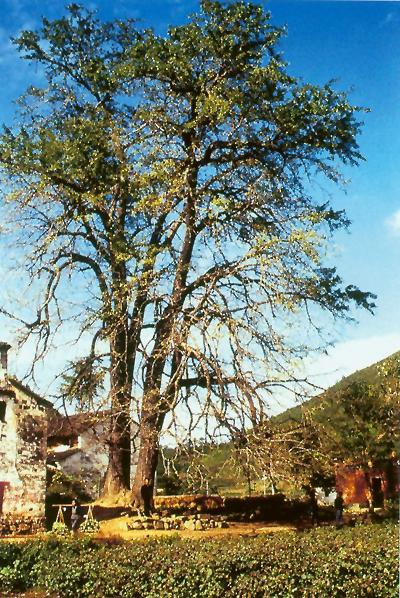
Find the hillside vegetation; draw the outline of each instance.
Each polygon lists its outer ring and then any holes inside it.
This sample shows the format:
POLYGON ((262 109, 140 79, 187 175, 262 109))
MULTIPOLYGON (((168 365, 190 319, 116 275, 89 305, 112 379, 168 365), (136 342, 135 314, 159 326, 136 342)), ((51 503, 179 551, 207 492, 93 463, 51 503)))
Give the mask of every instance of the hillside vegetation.
POLYGON ((354 384, 370 385, 374 386, 378 385, 380 380, 379 373, 380 368, 389 360, 400 359, 400 351, 398 351, 380 361, 373 364, 367 367, 356 371, 349 375, 344 377, 324 392, 308 400, 301 404, 288 409, 283 412, 274 418, 276 422, 281 423, 292 420, 296 421, 300 420, 304 412, 313 412, 315 418, 323 423, 329 421, 334 425, 336 419, 339 415, 337 408, 337 404, 338 396, 354 384))
MULTIPOLYGON (((315 436, 319 437, 314 446, 320 460, 316 463, 308 463, 310 476, 314 474, 314 479, 329 478, 333 471, 334 462, 347 460, 364 466, 369 460, 377 460, 389 457, 395 446, 398 405, 398 391, 400 364, 400 351, 382 360, 345 377, 323 393, 272 418, 271 425, 274 431, 292 429, 308 421, 312 431, 311 437, 306 439, 312 455, 315 436)), ((165 462, 159 466, 159 486, 171 494, 187 491, 218 492, 227 496, 248 494, 250 490, 255 493, 269 492, 273 489, 296 494, 304 483, 304 474, 301 478, 301 464, 297 466, 299 480, 288 480, 277 474, 278 483, 272 489, 271 478, 261 479, 262 466, 253 469, 253 473, 247 478, 237 460, 237 451, 232 443, 214 445, 204 444, 191 454, 177 456, 171 448, 164 452, 171 465, 169 476, 165 476, 165 462)), ((280 467, 279 462, 275 470, 280 467)))

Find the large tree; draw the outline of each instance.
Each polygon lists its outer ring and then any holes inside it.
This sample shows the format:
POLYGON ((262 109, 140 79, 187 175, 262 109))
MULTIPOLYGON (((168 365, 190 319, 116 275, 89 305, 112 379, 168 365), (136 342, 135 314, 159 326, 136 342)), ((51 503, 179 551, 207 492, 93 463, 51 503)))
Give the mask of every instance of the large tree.
POLYGON ((24 58, 38 65, 38 81, 20 101, 20 126, 4 129, 0 143, 1 164, 7 176, 8 201, 30 252, 27 263, 31 277, 44 288, 34 321, 28 322, 28 333, 37 335, 41 353, 49 347, 52 331, 65 321, 64 307, 75 280, 80 289, 75 302, 82 305, 81 317, 74 313, 79 332, 92 339, 89 352, 72 366, 66 390, 91 402, 98 384, 107 375, 111 408, 110 459, 105 490, 113 493, 129 486, 130 414, 137 412, 139 452, 133 495, 138 498, 142 479, 154 477, 161 431, 180 426, 188 432, 202 420, 205 433, 220 426, 236 428, 259 424, 265 416, 270 387, 291 383, 290 361, 304 354, 308 344, 288 324, 297 313, 310 334, 319 311, 345 317, 352 302, 370 307, 369 296, 353 286, 344 287, 334 268, 324 267, 323 260, 330 232, 347 224, 345 215, 322 201, 319 186, 311 194, 311 180, 325 178, 339 182, 339 164, 356 164, 360 158, 356 137, 360 126, 355 108, 329 85, 321 87, 301 83, 289 74, 276 46, 283 31, 271 25, 270 16, 261 6, 243 2, 223 4, 206 0, 185 25, 170 28, 166 35, 138 29, 133 21, 98 22, 94 14, 72 4, 66 17, 53 21, 44 20, 40 32, 25 31, 14 41, 24 58))
POLYGON ((399 427, 400 401, 400 356, 396 354, 381 362, 378 367, 376 379, 371 384, 362 379, 355 379, 338 391, 328 396, 328 407, 330 412, 334 408, 334 417, 329 417, 326 427, 328 432, 329 444, 329 450, 336 458, 354 465, 358 465, 367 471, 373 463, 380 465, 391 458, 398 448, 400 436, 399 427))

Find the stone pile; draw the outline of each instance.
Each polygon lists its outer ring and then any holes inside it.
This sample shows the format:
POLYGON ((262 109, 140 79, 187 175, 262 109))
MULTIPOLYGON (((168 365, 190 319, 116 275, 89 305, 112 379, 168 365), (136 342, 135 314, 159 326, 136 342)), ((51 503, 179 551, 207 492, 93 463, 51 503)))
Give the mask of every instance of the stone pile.
POLYGON ((205 514, 189 515, 178 516, 178 515, 163 516, 155 514, 151 516, 140 516, 132 517, 127 523, 127 530, 182 530, 199 531, 217 528, 227 528, 228 524, 225 517, 221 516, 213 516, 205 514))
POLYGON ((44 518, 17 516, 9 516, 0 516, 0 536, 15 535, 33 535, 44 531, 45 527, 45 522, 44 518))

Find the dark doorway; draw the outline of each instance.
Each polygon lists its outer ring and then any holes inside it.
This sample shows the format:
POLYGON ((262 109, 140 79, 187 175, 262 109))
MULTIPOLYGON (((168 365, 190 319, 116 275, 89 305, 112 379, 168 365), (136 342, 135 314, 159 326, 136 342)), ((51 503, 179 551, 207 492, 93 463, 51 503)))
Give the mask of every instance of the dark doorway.
POLYGON ((382 479, 379 477, 372 477, 372 485, 371 489, 372 493, 372 502, 374 508, 378 508, 383 507, 384 500, 384 496, 382 483, 382 479))
POLYGON ((0 422, 5 422, 6 410, 6 402, 2 400, 0 400, 0 422))
POLYGON ((8 484, 8 482, 1 482, 0 480, 0 516, 2 515, 3 511, 3 507, 4 493, 5 489, 8 484))

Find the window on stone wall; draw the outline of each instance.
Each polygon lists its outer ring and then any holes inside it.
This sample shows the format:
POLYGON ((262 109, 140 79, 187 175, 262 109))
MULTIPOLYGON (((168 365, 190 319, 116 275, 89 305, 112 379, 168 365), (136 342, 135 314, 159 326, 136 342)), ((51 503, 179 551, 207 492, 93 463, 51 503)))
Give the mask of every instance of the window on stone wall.
POLYGON ((5 422, 6 408, 6 402, 2 400, 0 400, 0 422, 5 422))

